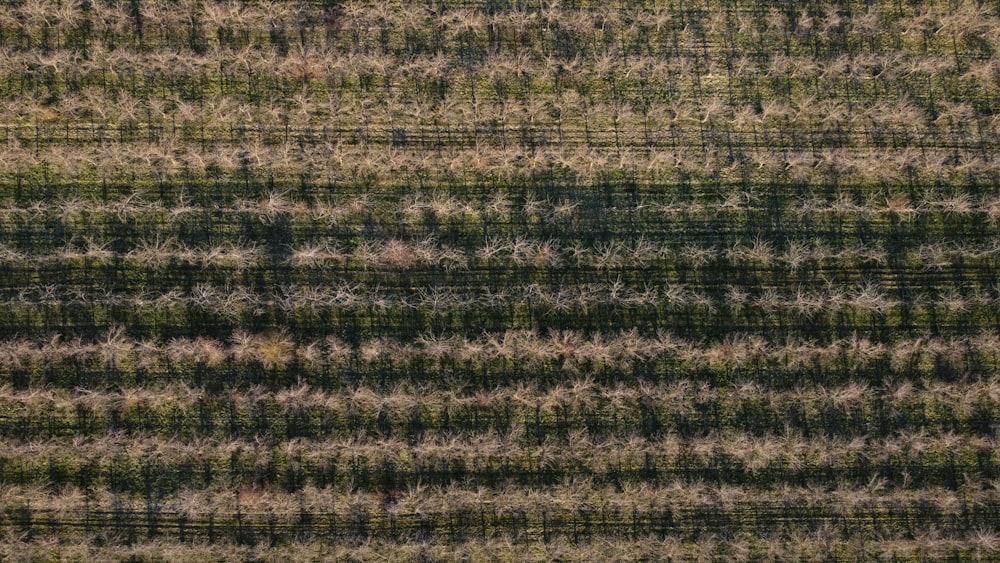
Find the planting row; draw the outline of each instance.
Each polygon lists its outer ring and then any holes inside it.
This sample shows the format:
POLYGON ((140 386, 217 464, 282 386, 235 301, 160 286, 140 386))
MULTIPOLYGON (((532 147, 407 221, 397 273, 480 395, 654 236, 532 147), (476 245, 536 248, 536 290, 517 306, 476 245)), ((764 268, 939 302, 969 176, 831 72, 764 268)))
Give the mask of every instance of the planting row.
MULTIPOLYGON (((689 185, 601 185, 587 191, 553 184, 543 191, 514 184, 502 186, 480 185, 451 191, 429 187, 414 189, 359 190, 357 185, 315 185, 306 177, 300 183, 265 186, 220 181, 201 184, 162 184, 154 190, 129 189, 128 185, 113 183, 98 186, 72 181, 60 187, 69 190, 42 199, 10 198, 0 212, 2 225, 28 225, 36 221, 71 231, 108 225, 136 229, 147 223, 162 230, 172 223, 196 225, 201 222, 287 224, 305 232, 309 226, 330 229, 339 226, 363 227, 366 223, 398 222, 402 231, 431 228, 466 229, 471 235, 488 226, 512 225, 533 232, 553 221, 561 227, 584 226, 597 229, 601 222, 630 226, 657 221, 703 223, 713 218, 748 224, 787 223, 814 223, 826 229, 828 224, 868 222, 905 228, 917 220, 932 224, 969 219, 995 224, 1000 217, 1000 196, 972 185, 960 187, 912 185, 905 189, 845 185, 810 188, 788 183, 773 183, 765 190, 741 188, 731 184, 695 188, 689 185), (76 189, 108 192, 104 197, 73 195, 76 189), (244 193, 260 187, 259 193, 244 193)), ((19 188, 7 182, 3 189, 12 191, 19 188)))
POLYGON ((336 335, 354 342, 387 338, 411 339, 421 334, 466 331, 469 327, 494 332, 515 329, 607 331, 636 328, 647 334, 665 330, 685 338, 719 340, 736 333, 752 333, 778 340, 804 338, 813 340, 849 337, 853 332, 881 343, 924 334, 976 337, 983 327, 1000 323, 992 289, 944 290, 933 296, 899 293, 898 298, 872 279, 846 288, 766 288, 752 294, 737 285, 696 289, 679 283, 657 288, 649 282, 639 287, 619 281, 563 287, 535 283, 467 289, 433 285, 394 289, 366 288, 343 281, 335 286, 281 286, 274 294, 228 284, 194 283, 187 292, 178 287, 165 293, 140 290, 117 294, 115 288, 62 288, 51 284, 34 291, 24 290, 0 302, 0 329, 39 340, 55 334, 92 337, 116 324, 126 325, 137 336, 159 338, 225 334, 245 328, 256 332, 289 328, 304 336, 336 335))
MULTIPOLYGON (((0 557, 15 563, 35 562, 44 558, 95 561, 143 561, 164 558, 187 561, 251 560, 266 563, 282 563, 286 561, 347 561, 490 560, 546 563, 552 561, 613 561, 689 559, 698 561, 756 559, 797 561, 818 560, 831 556, 846 560, 942 560, 946 559, 973 560, 985 558, 996 544, 997 536, 989 531, 943 532, 933 527, 915 531, 907 537, 880 534, 875 541, 847 538, 839 526, 822 526, 817 530, 793 531, 777 536, 764 536, 747 532, 722 539, 710 533, 700 535, 697 543, 681 535, 661 534, 627 536, 567 537, 551 536, 544 542, 517 541, 525 537, 499 534, 493 537, 422 538, 412 541, 395 538, 343 538, 333 544, 323 540, 293 539, 291 543, 270 543, 268 533, 233 534, 231 528, 221 528, 211 542, 179 541, 166 534, 149 538, 136 531, 128 542, 116 543, 130 527, 121 525, 117 531, 113 526, 84 533, 79 543, 54 542, 43 534, 0 545, 0 557)), ((60 528, 60 537, 69 540, 74 534, 60 528)))
POLYGON ((241 142, 225 147, 202 147, 200 143, 119 143, 79 147, 55 138, 49 146, 10 137, 0 163, 0 173, 5 177, 3 199, 33 200, 72 195, 88 198, 107 196, 110 184, 128 196, 135 188, 178 196, 196 190, 215 194, 220 182, 241 186, 244 193, 259 194, 276 185, 305 186, 320 194, 327 186, 352 186, 362 191, 378 188, 421 190, 444 185, 459 190, 477 186, 530 185, 562 188, 600 186, 707 186, 714 191, 731 185, 761 191, 774 184, 820 189, 845 186, 867 191, 937 187, 964 188, 987 193, 998 184, 997 164, 991 155, 998 147, 979 144, 972 148, 954 147, 914 152, 912 148, 825 149, 806 140, 795 140, 797 149, 768 146, 748 150, 723 144, 732 134, 706 133, 719 138, 666 150, 595 148, 567 153, 527 147, 496 147, 487 139, 470 142, 474 147, 451 147, 444 153, 436 149, 410 149, 364 144, 355 139, 338 140, 309 137, 274 143, 241 142))
MULTIPOLYGON (((177 541, 285 544, 295 541, 344 542, 389 539, 414 542, 445 538, 460 542, 473 538, 502 538, 516 546, 557 539, 588 542, 597 539, 658 537, 660 541, 695 540, 711 552, 716 545, 732 540, 762 548, 762 544, 747 537, 780 534, 783 538, 809 536, 828 547, 839 545, 832 536, 839 532, 852 540, 849 553, 870 550, 887 556, 915 541, 933 553, 947 545, 951 550, 978 549, 987 554, 996 538, 990 527, 997 517, 995 491, 977 492, 968 495, 934 489, 879 494, 877 482, 867 489, 838 488, 831 493, 795 487, 773 492, 672 482, 659 487, 626 488, 623 492, 576 481, 557 489, 509 489, 493 492, 418 487, 395 494, 330 493, 312 488, 300 495, 247 490, 239 493, 190 494, 184 502, 145 502, 109 495, 87 495, 73 488, 62 495, 45 495, 36 490, 14 487, 4 500, 4 524, 29 540, 63 535, 118 534, 117 543, 131 543, 145 537, 165 536, 177 541)), ((764 553, 781 553, 777 545, 764 553)))
POLYGON ((816 487, 863 487, 876 481, 889 490, 911 491, 941 487, 964 494, 991 489, 1000 473, 994 439, 946 434, 936 438, 920 433, 879 440, 818 435, 810 441, 796 435, 755 437, 734 432, 683 440, 672 435, 650 440, 636 436, 592 441, 578 431, 563 439, 553 437, 537 442, 523 429, 517 428, 503 436, 492 433, 426 438, 412 443, 396 439, 292 440, 270 446, 263 441, 201 439, 188 442, 153 437, 112 435, 95 439, 56 440, 12 446, 0 456, 0 474, 7 485, 72 486, 150 500, 169 498, 185 489, 242 488, 296 492, 308 486, 331 491, 398 491, 420 486, 462 486, 469 483, 488 490, 509 487, 556 486, 580 477, 616 487, 640 487, 680 480, 712 482, 722 487, 741 485, 761 493, 788 485, 816 487))
MULTIPOLYGON (((640 235, 631 239, 615 239, 585 244, 575 240, 530 238, 523 235, 492 235, 479 245, 445 245, 432 236, 414 240, 407 238, 358 238, 352 249, 336 239, 293 243, 278 254, 273 246, 232 242, 211 247, 187 245, 172 237, 159 240, 141 240, 125 253, 108 249, 110 245, 70 231, 65 235, 82 238, 79 244, 69 243, 48 253, 27 253, 0 243, 0 263, 6 270, 2 280, 59 270, 70 283, 80 275, 94 284, 110 281, 121 284, 123 275, 136 277, 131 283, 147 281, 142 273, 198 270, 214 272, 248 273, 255 278, 270 270, 283 269, 284 275, 297 277, 318 271, 341 274, 341 279, 363 279, 365 272, 420 272, 434 269, 489 272, 490 277, 513 270, 581 273, 593 271, 596 276, 652 269, 669 276, 673 270, 706 271, 716 276, 719 271, 806 273, 814 277, 818 271, 865 270, 875 273, 889 266, 908 272, 919 280, 924 271, 991 274, 999 268, 1000 246, 995 239, 988 245, 936 241, 922 244, 893 232, 891 251, 883 238, 833 249, 821 238, 805 241, 792 238, 782 251, 761 237, 748 241, 739 238, 730 246, 688 244, 640 235)), ((15 242, 30 231, 19 229, 13 232, 15 242)), ((129 234, 117 232, 113 241, 116 246, 129 234)), ((45 240, 23 238, 37 249, 45 240)), ((105 234, 93 229, 94 236, 105 234)))
POLYGON ((807 340, 769 341, 757 335, 732 335, 713 343, 685 341, 665 332, 643 337, 636 330, 613 335, 562 330, 543 336, 529 330, 510 330, 469 339, 452 335, 423 333, 408 341, 382 337, 350 345, 336 337, 313 341, 296 341, 281 333, 234 333, 228 342, 204 337, 177 337, 166 341, 130 339, 118 330, 97 341, 51 339, 45 343, 24 339, 7 340, 0 345, 0 367, 3 380, 21 389, 49 385, 103 389, 114 385, 134 386, 175 381, 208 386, 211 391, 256 384, 273 389, 299 381, 328 390, 363 383, 384 386, 410 381, 420 385, 442 379, 481 388, 527 381, 550 382, 583 374, 602 382, 671 381, 691 377, 722 386, 749 380, 780 390, 802 385, 836 386, 864 380, 878 387, 885 376, 911 381, 920 378, 953 381, 969 376, 991 377, 997 371, 999 347, 995 333, 978 331, 973 336, 950 339, 898 339, 891 345, 853 335, 824 344, 807 340))
POLYGON ((325 439, 350 436, 417 441, 435 436, 462 436, 485 432, 507 433, 521 427, 531 443, 582 432, 593 439, 609 436, 641 436, 649 438, 667 435, 696 439, 717 432, 745 432, 754 437, 783 432, 799 432, 807 438, 826 433, 845 438, 889 439, 897 432, 928 432, 931 437, 954 432, 964 436, 993 437, 1000 408, 1000 391, 992 378, 945 383, 929 379, 909 382, 904 371, 897 382, 877 389, 858 382, 835 387, 803 386, 788 390, 768 388, 749 382, 721 388, 683 378, 673 383, 625 385, 603 386, 585 378, 544 390, 531 383, 488 390, 439 390, 432 381, 419 386, 404 383, 382 391, 377 387, 340 387, 328 391, 302 384, 273 391, 261 386, 214 391, 210 388, 194 388, 175 382, 165 387, 151 386, 104 392, 37 388, 15 391, 9 386, 0 388, 0 434, 10 440, 38 444, 40 440, 73 438, 90 439, 106 435, 153 435, 165 438, 255 437, 276 445, 292 439, 325 439))

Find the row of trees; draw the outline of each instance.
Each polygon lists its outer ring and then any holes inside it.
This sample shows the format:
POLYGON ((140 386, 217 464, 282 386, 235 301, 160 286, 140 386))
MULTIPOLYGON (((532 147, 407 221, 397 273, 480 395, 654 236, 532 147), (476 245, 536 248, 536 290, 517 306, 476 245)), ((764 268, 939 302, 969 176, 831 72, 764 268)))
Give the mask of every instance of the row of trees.
MULTIPOLYGON (((534 544, 518 541, 521 536, 498 534, 488 538, 476 537, 452 538, 448 541, 420 538, 415 540, 370 538, 360 540, 344 537, 334 544, 321 540, 296 539, 288 543, 269 542, 276 536, 249 526, 221 527, 211 535, 213 542, 180 542, 168 536, 143 537, 137 529, 131 536, 136 540, 123 545, 104 540, 122 537, 122 527, 108 526, 101 530, 92 530, 83 537, 98 538, 99 547, 79 543, 38 541, 33 543, 11 542, 0 545, 0 554, 10 561, 25 562, 51 557, 98 560, 144 560, 162 558, 190 561, 235 559, 268 562, 324 560, 365 561, 396 560, 441 560, 457 557, 470 560, 513 560, 542 563, 557 560, 621 561, 625 553, 638 560, 664 560, 684 558, 701 561, 716 560, 745 561, 758 559, 785 560, 819 560, 832 554, 845 559, 982 559, 993 553, 997 540, 996 535, 984 529, 961 533, 932 528, 915 531, 908 538, 881 534, 878 541, 859 541, 846 537, 844 527, 822 523, 815 529, 786 531, 780 538, 763 538, 749 531, 722 537, 712 532, 702 533, 696 543, 683 536, 658 534, 595 538, 550 536, 547 542, 534 544)), ((60 530, 60 537, 68 539, 73 536, 66 530, 60 530)))
MULTIPOLYGON (((973 288, 962 291, 947 286, 917 294, 900 287, 890 291, 875 278, 850 284, 845 280, 836 286, 828 279, 816 284, 793 284, 781 289, 766 287, 750 289, 731 284, 706 287, 696 283, 628 283, 619 278, 604 282, 575 281, 571 287, 531 282, 518 282, 472 289, 440 285, 414 287, 364 287, 346 280, 335 285, 287 284, 257 292, 253 287, 222 283, 200 282, 185 288, 160 292, 141 287, 128 291, 111 287, 92 290, 50 284, 23 290, 0 301, 0 306, 14 312, 34 304, 49 313, 84 315, 87 308, 94 317, 103 317, 106 311, 135 307, 134 315, 143 315, 142 307, 159 307, 165 315, 194 314, 196 310, 222 318, 237 318, 247 313, 258 316, 270 314, 301 315, 306 322, 309 315, 407 315, 414 311, 430 317, 459 313, 512 315, 519 311, 540 314, 583 312, 589 307, 621 311, 709 316, 732 314, 756 325, 767 325, 759 315, 821 320, 845 316, 869 317, 908 314, 911 328, 926 328, 926 315, 957 316, 967 313, 987 313, 997 299, 993 288, 973 288)), ((508 282, 510 275, 505 275, 498 283, 508 282)))
POLYGON ((684 379, 675 382, 601 385, 584 378, 542 389, 537 382, 520 383, 517 387, 457 391, 404 382, 388 389, 367 386, 339 387, 326 391, 303 384, 273 391, 263 386, 218 392, 174 382, 159 388, 126 388, 116 392, 101 393, 32 388, 18 392, 9 386, 0 388, 0 435, 33 444, 71 434, 83 440, 117 432, 124 436, 151 435, 188 441, 209 438, 263 439, 273 446, 295 438, 317 440, 337 438, 418 440, 490 432, 507 435, 519 428, 521 440, 536 446, 546 439, 579 439, 580 432, 598 443, 611 437, 654 439, 667 435, 686 441, 721 432, 755 437, 794 434, 806 437, 887 439, 901 432, 927 433, 928 440, 951 434, 991 437, 1000 398, 995 382, 983 379, 947 383, 925 379, 913 384, 910 373, 894 374, 903 380, 877 389, 860 382, 828 387, 807 385, 785 391, 748 382, 727 388, 714 388, 703 381, 684 379))
MULTIPOLYGON (((71 445, 54 439, 41 444, 11 444, 0 463, 6 485, 46 485, 53 481, 88 489, 101 489, 130 498, 173 496, 185 490, 240 486, 296 492, 309 485, 333 491, 397 491, 408 486, 454 486, 470 480, 490 489, 557 485, 576 476, 590 476, 601 486, 656 485, 675 480, 716 482, 720 487, 745 486, 743 502, 752 505, 752 494, 765 501, 771 488, 785 484, 819 487, 835 484, 856 494, 875 481, 890 494, 912 495, 916 491, 948 486, 971 504, 988 505, 997 473, 996 440, 948 433, 935 437, 901 431, 899 437, 871 440, 820 435, 810 440, 797 435, 765 436, 729 432, 685 439, 671 435, 649 440, 640 437, 591 439, 586 432, 573 432, 565 439, 539 433, 533 426, 514 423, 505 437, 494 433, 423 437, 409 440, 392 437, 313 440, 290 439, 276 446, 254 441, 202 438, 184 442, 139 434, 78 439, 71 445)), ((674 498, 659 501, 690 507, 690 499, 674 498)), ((206 505, 193 506, 200 513, 206 505)))
POLYGON ((560 288, 533 283, 471 291, 442 286, 427 286, 412 290, 363 288, 345 281, 336 286, 288 285, 263 294, 246 287, 197 283, 187 292, 175 289, 161 293, 142 290, 118 293, 113 287, 90 293, 85 289, 47 285, 32 291, 24 290, 0 302, 0 308, 8 314, 3 324, 13 330, 44 334, 71 320, 79 329, 93 331, 117 322, 129 325, 138 333, 162 334, 171 327, 222 329, 239 320, 261 328, 273 327, 277 321, 293 323, 303 330, 329 332, 324 326, 333 321, 374 338, 390 330, 401 330, 408 334, 430 330, 460 330, 463 323, 474 318, 490 331, 506 326, 518 329, 559 327, 559 323, 574 320, 588 330, 639 326, 645 331, 667 327, 693 338, 696 333, 716 339, 736 331, 776 331, 780 338, 800 336, 815 338, 829 329, 838 335, 860 330, 879 340, 889 339, 886 330, 963 332, 963 323, 996 322, 995 297, 991 290, 960 291, 943 289, 936 294, 892 295, 870 280, 851 288, 793 287, 787 290, 765 289, 753 294, 731 285, 707 290, 682 284, 635 286, 616 280, 609 284, 584 284, 560 288))
MULTIPOLYGON (((553 412, 557 409, 579 414, 591 408, 620 410, 623 419, 638 419, 644 405, 695 415, 694 405, 714 405, 700 410, 734 414, 752 405, 780 413, 802 408, 807 417, 821 417, 826 412, 848 412, 881 409, 901 412, 950 413, 966 417, 978 402, 992 409, 1000 400, 1000 386, 989 377, 946 382, 926 377, 914 380, 926 366, 919 365, 920 356, 907 357, 902 351, 894 351, 891 368, 915 376, 894 381, 888 377, 879 388, 856 380, 841 386, 800 386, 783 389, 767 387, 749 380, 729 387, 716 387, 696 378, 663 383, 621 381, 607 387, 582 376, 543 387, 537 382, 522 382, 514 386, 489 389, 457 388, 449 382, 426 381, 375 387, 360 386, 325 390, 306 384, 272 389, 259 385, 215 394, 206 389, 175 382, 163 386, 123 387, 99 393, 82 389, 46 387, 17 390, 8 385, 0 386, 0 399, 8 415, 23 418, 27 424, 35 417, 23 414, 46 410, 55 416, 82 419, 85 412, 100 417, 117 408, 123 417, 157 416, 177 408, 187 413, 203 406, 214 412, 230 409, 244 413, 258 408, 286 415, 297 411, 330 411, 335 419, 354 409, 375 413, 383 412, 393 424, 404 424, 414 409, 427 410, 429 420, 443 420, 445 410, 461 421, 477 415, 469 414, 480 409, 484 420, 499 411, 511 410, 507 416, 529 418, 537 408, 553 412)), ((940 353, 962 345, 953 341, 917 340, 906 343, 915 355, 918 348, 938 349, 940 353)), ((180 422, 193 425, 196 417, 180 416, 180 422)), ((736 416, 731 422, 735 426, 749 421, 736 416)), ((4 345, 5 354, 13 346, 4 345)), ((252 417, 235 416, 241 421, 252 417)), ((1000 361, 993 351, 993 361, 1000 361)))
MULTIPOLYGON (((28 506, 16 496, 38 492, 17 487, 6 503, 11 523, 27 536, 58 534, 59 530, 116 531, 132 538, 163 535, 205 539, 221 536, 239 543, 288 542, 297 532, 304 541, 361 541, 369 537, 418 540, 434 537, 468 538, 504 538, 518 545, 532 538, 549 540, 548 535, 586 542, 603 535, 634 537, 683 538, 690 542, 724 523, 729 531, 709 540, 709 552, 716 550, 715 542, 742 541, 764 548, 747 537, 760 531, 781 525, 787 533, 807 535, 827 546, 838 545, 834 536, 853 536, 877 517, 907 525, 913 530, 904 534, 882 526, 876 533, 880 540, 876 553, 890 554, 900 546, 927 543, 926 550, 943 542, 951 549, 978 547, 988 553, 995 539, 985 524, 996 514, 989 506, 995 496, 992 491, 965 497, 940 489, 901 491, 867 499, 856 490, 840 488, 829 492, 794 487, 770 494, 731 486, 716 487, 702 484, 668 483, 660 487, 629 487, 624 491, 600 487, 588 491, 585 480, 568 482, 562 491, 510 488, 486 494, 452 488, 444 490, 418 488, 402 492, 388 504, 382 494, 337 493, 311 488, 308 495, 249 491, 236 494, 190 495, 191 504, 203 500, 200 511, 121 498, 94 498, 90 510, 66 508, 67 496, 40 495, 28 506), (947 523, 946 532, 928 530, 926 522, 936 517, 947 523), (210 518, 211 525, 197 525, 192 517, 210 518)), ((853 553, 867 548, 853 545, 853 553)))
MULTIPOLYGON (((997 269, 1000 247, 995 241, 988 245, 936 242, 897 247, 891 254, 882 240, 871 244, 832 248, 822 239, 789 241, 783 250, 760 237, 752 241, 739 240, 727 247, 688 244, 678 249, 676 242, 640 236, 630 241, 615 239, 585 245, 579 242, 565 248, 559 239, 537 239, 519 235, 499 235, 488 237, 482 246, 467 249, 442 243, 434 235, 415 240, 394 237, 380 241, 360 239, 353 249, 325 241, 301 242, 277 256, 257 244, 227 242, 215 247, 189 247, 172 237, 159 240, 142 240, 126 253, 113 252, 108 246, 88 239, 81 244, 68 244, 49 253, 21 252, 17 247, 0 244, 0 262, 15 271, 46 271, 52 268, 86 269, 88 277, 96 281, 105 275, 118 279, 122 270, 161 271, 196 268, 243 273, 287 266, 300 272, 290 271, 286 275, 296 277, 311 271, 335 272, 456 270, 498 274, 513 269, 555 271, 629 272, 647 267, 669 272, 683 267, 692 273, 737 268, 793 273, 831 270, 877 272, 888 267, 904 269, 917 278, 927 271, 963 271, 968 278, 987 276, 997 269)), ((145 280, 143 275, 128 272, 133 284, 145 280)))
MULTIPOLYGON (((284 189, 303 187, 309 193, 343 189, 355 179, 366 189, 451 187, 469 189, 500 183, 536 187, 547 184, 559 188, 598 185, 680 185, 707 184, 719 189, 764 189, 768 184, 791 185, 797 189, 852 185, 869 192, 915 189, 920 185, 961 186, 977 201, 997 182, 997 171, 987 145, 966 149, 928 147, 920 153, 910 149, 790 148, 760 147, 747 149, 711 143, 693 147, 617 150, 613 131, 602 130, 594 135, 602 137, 601 146, 572 150, 515 146, 469 137, 469 145, 438 153, 436 139, 416 150, 390 146, 393 133, 387 129, 365 138, 382 139, 376 144, 358 144, 357 129, 338 138, 315 129, 302 145, 294 140, 277 144, 249 143, 199 149, 200 141, 179 145, 172 143, 87 144, 83 146, 57 138, 36 147, 34 139, 9 144, 0 163, 0 170, 9 178, 3 187, 4 196, 34 200, 53 192, 56 185, 66 185, 82 198, 100 198, 109 191, 129 193, 135 188, 176 197, 179 184, 259 194, 280 185, 284 189)), ((493 141, 505 134, 520 135, 520 129, 482 129, 493 141)))
POLYGON ((68 363, 118 371, 150 370, 181 374, 197 366, 212 368, 257 365, 267 371, 294 369, 303 374, 361 366, 396 367, 423 364, 427 372, 450 372, 463 365, 470 371, 546 366, 569 371, 604 369, 619 370, 637 362, 664 361, 687 371, 727 371, 744 368, 798 371, 812 368, 822 372, 850 372, 875 367, 910 378, 916 375, 939 374, 946 369, 960 372, 974 368, 991 372, 1000 363, 1000 340, 994 332, 981 332, 969 338, 902 338, 889 344, 854 336, 825 343, 794 339, 782 344, 756 335, 731 336, 718 342, 695 342, 664 332, 645 337, 634 329, 613 334, 589 333, 577 330, 554 330, 545 336, 533 330, 510 330, 469 338, 456 334, 424 334, 411 341, 380 337, 353 346, 333 335, 321 340, 298 342, 286 333, 264 333, 234 332, 227 341, 204 337, 178 337, 165 341, 132 339, 118 326, 96 341, 54 339, 40 345, 28 339, 10 339, 0 342, 0 366, 4 371, 51 370, 68 363))
POLYGON ((378 219, 391 220, 411 229, 419 224, 458 226, 500 225, 522 221, 526 227, 539 222, 574 223, 600 217, 624 215, 624 219, 652 218, 699 221, 715 216, 764 214, 788 222, 826 218, 906 221, 909 217, 934 215, 983 217, 995 223, 1000 212, 1000 197, 989 193, 974 193, 960 186, 932 190, 874 189, 847 193, 797 189, 784 183, 766 191, 727 186, 715 193, 665 190, 646 186, 611 189, 570 199, 571 190, 555 187, 546 196, 523 188, 469 190, 459 194, 430 187, 406 194, 352 193, 348 190, 308 188, 265 189, 249 197, 235 186, 219 186, 211 202, 201 200, 207 195, 183 192, 170 199, 150 190, 135 190, 115 200, 68 194, 54 200, 8 197, 9 204, 0 209, 0 220, 6 225, 22 225, 37 221, 60 221, 62 228, 118 223, 136 230, 144 226, 165 229, 168 223, 199 220, 224 224, 239 218, 266 224, 289 222, 293 227, 353 225, 378 219))

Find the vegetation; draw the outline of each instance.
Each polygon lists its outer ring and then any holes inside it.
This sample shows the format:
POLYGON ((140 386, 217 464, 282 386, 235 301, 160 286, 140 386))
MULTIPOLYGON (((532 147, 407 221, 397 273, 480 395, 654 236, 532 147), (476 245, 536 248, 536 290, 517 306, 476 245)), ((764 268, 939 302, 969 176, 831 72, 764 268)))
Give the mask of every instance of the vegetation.
POLYGON ((784 3, 734 0, 357 2, 21 0, 0 5, 0 540, 0 560, 337 560, 992 559, 1000 549, 1000 334, 1000 62, 1000 6, 977 1, 784 3))

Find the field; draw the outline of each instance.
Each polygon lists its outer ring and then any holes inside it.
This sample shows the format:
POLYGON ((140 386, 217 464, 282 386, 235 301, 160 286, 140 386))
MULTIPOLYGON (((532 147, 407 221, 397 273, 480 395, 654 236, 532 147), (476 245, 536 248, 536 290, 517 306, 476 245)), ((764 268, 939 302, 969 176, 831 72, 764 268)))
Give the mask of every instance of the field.
POLYGON ((0 561, 401 560, 979 560, 1000 557, 1000 3, 981 1, 564 0, 284 1, 23 0, 0 5, 0 561))

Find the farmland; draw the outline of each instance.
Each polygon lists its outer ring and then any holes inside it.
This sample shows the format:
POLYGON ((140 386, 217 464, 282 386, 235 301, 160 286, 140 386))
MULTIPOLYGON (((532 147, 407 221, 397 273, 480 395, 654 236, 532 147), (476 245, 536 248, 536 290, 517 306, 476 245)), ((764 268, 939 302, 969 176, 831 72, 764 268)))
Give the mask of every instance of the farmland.
POLYGON ((988 559, 1000 551, 1000 165, 1000 6, 995 2, 644 0, 366 2, 25 0, 0 7, 0 560, 729 560, 988 559))

